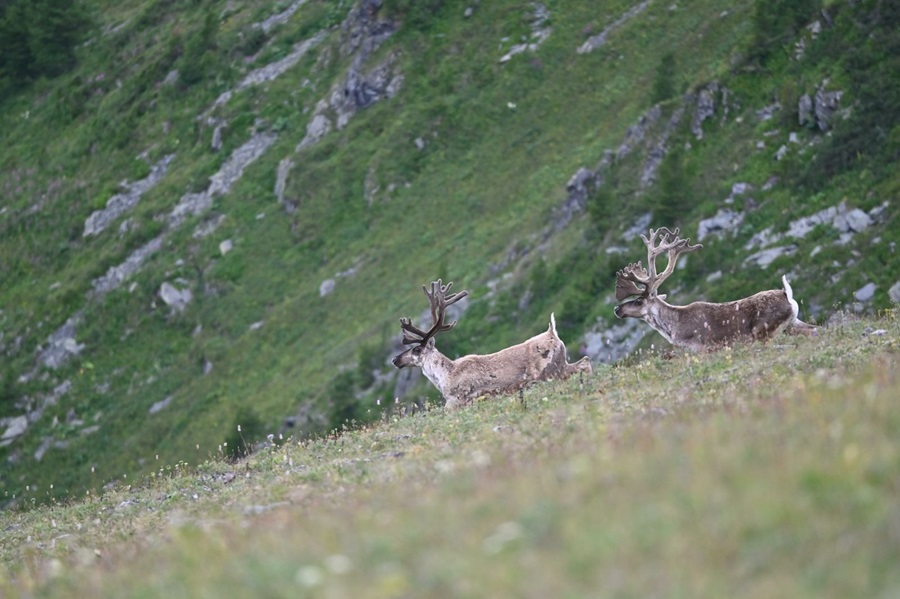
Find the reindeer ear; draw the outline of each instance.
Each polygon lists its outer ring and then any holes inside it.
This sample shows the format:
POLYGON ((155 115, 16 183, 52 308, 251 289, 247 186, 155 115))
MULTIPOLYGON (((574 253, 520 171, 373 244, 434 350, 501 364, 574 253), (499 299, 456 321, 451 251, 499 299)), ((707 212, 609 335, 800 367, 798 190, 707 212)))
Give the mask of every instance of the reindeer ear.
POLYGON ((657 298, 664 301, 666 299, 667 295, 668 294, 660 294, 656 296, 658 297, 657 298))
POLYGON ((433 349, 435 346, 435 338, 433 337, 428 340, 427 345, 428 348, 433 349))

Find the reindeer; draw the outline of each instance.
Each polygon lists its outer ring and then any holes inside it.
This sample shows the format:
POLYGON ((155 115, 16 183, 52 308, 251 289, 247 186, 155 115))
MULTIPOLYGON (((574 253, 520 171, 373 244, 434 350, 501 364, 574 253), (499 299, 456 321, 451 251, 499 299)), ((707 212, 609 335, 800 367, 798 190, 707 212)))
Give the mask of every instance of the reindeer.
POLYGON ((617 272, 616 299, 621 301, 633 296, 639 296, 615 307, 615 315, 620 318, 639 318, 656 330, 670 343, 693 351, 712 350, 739 340, 765 340, 788 328, 794 333, 815 334, 816 328, 798 319, 799 306, 793 298, 792 290, 786 276, 782 277, 784 289, 763 291, 746 298, 725 303, 696 302, 683 306, 675 306, 665 302, 666 295, 657 295, 658 286, 673 273, 679 255, 702 248, 702 244, 690 245, 689 240, 679 238, 679 228, 672 231, 664 227, 657 230, 650 229, 649 236, 640 235, 648 249, 648 270, 644 269, 639 261, 617 272), (664 253, 668 253, 668 263, 663 273, 657 274, 655 258, 664 253))
POLYGON ((585 357, 573 364, 567 363, 566 348, 556 332, 555 317, 551 314, 549 330, 524 342, 489 355, 470 355, 451 360, 435 348, 435 335, 454 328, 456 321, 444 324, 446 308, 469 294, 467 290, 447 295, 453 283, 444 284, 439 279, 431 284, 431 293, 423 284, 423 290, 430 303, 433 324, 427 332, 415 327, 409 318, 401 318, 402 344, 414 346, 393 358, 392 363, 398 368, 417 366, 441 393, 450 409, 470 403, 476 397, 508 393, 519 390, 532 382, 567 378, 576 372, 591 375, 592 369, 589 358, 585 357))

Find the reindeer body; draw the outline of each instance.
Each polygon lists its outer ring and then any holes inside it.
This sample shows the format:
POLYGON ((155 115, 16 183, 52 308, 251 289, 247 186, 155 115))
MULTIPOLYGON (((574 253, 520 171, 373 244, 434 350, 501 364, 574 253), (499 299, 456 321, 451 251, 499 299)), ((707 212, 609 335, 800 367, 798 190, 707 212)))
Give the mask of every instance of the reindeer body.
POLYGON ((801 326, 810 326, 798 320, 796 301, 789 295, 790 285, 784 290, 766 290, 740 300, 723 303, 696 302, 683 306, 675 306, 668 303, 660 295, 653 299, 641 298, 617 306, 615 313, 619 318, 632 317, 641 319, 661 334, 669 343, 694 351, 700 351, 721 346, 739 340, 764 340, 774 336, 796 321, 801 326))
POLYGON ((618 305, 614 310, 618 318, 631 317, 641 319, 655 329, 670 343, 694 351, 711 350, 739 340, 765 340, 790 327, 795 333, 812 334, 816 328, 798 319, 799 307, 786 276, 781 277, 785 289, 763 291, 746 298, 724 303, 696 302, 683 306, 675 306, 665 302, 665 295, 657 295, 657 288, 674 270, 676 258, 679 254, 699 249, 701 245, 689 246, 689 240, 678 238, 678 228, 673 233, 664 227, 656 231, 651 229, 649 238, 641 235, 648 248, 648 271, 638 262, 618 272, 616 299, 622 300, 637 294, 637 298, 618 305), (657 275, 655 257, 664 252, 668 253, 669 263, 665 271, 657 275), (663 234, 659 245, 655 245, 658 233, 663 234))
MULTIPOLYGON (((420 339, 405 336, 404 344, 419 343, 395 357, 391 362, 398 368, 416 366, 421 368, 424 375, 442 394, 448 408, 460 407, 479 397, 513 392, 533 382, 567 378, 577 372, 592 374, 590 360, 586 357, 573 364, 568 364, 566 349, 556 330, 555 319, 552 314, 548 330, 524 342, 488 355, 468 355, 452 360, 436 349, 433 336, 423 335, 405 319, 400 320, 405 331, 412 331, 420 339)), ((443 314, 441 306, 432 300, 433 312, 436 316, 433 330, 446 330, 453 325, 442 325, 443 314)), ((433 287, 432 295, 426 294, 431 299, 441 287, 440 280, 433 287)))

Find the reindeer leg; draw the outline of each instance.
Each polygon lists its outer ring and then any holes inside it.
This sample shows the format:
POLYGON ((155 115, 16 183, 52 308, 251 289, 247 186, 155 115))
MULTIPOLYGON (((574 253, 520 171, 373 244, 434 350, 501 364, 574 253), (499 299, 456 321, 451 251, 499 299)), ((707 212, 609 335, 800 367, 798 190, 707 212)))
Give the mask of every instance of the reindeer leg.
POLYGON ((788 324, 784 331, 786 334, 793 335, 814 336, 818 336, 818 327, 796 319, 793 323, 788 324))

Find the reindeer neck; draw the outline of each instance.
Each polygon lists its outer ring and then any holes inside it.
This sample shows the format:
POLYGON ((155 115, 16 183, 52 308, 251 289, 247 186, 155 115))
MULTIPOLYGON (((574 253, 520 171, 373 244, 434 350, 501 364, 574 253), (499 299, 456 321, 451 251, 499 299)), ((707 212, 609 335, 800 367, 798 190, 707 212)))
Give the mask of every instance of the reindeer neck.
POLYGON ((676 344, 677 334, 681 320, 683 316, 683 311, 677 306, 673 306, 661 299, 656 298, 645 319, 647 323, 664 337, 669 343, 676 344))
POLYGON ((453 361, 448 358, 436 349, 432 349, 423 362, 421 368, 423 373, 434 386, 444 394, 450 374, 452 373, 454 366, 453 361))

